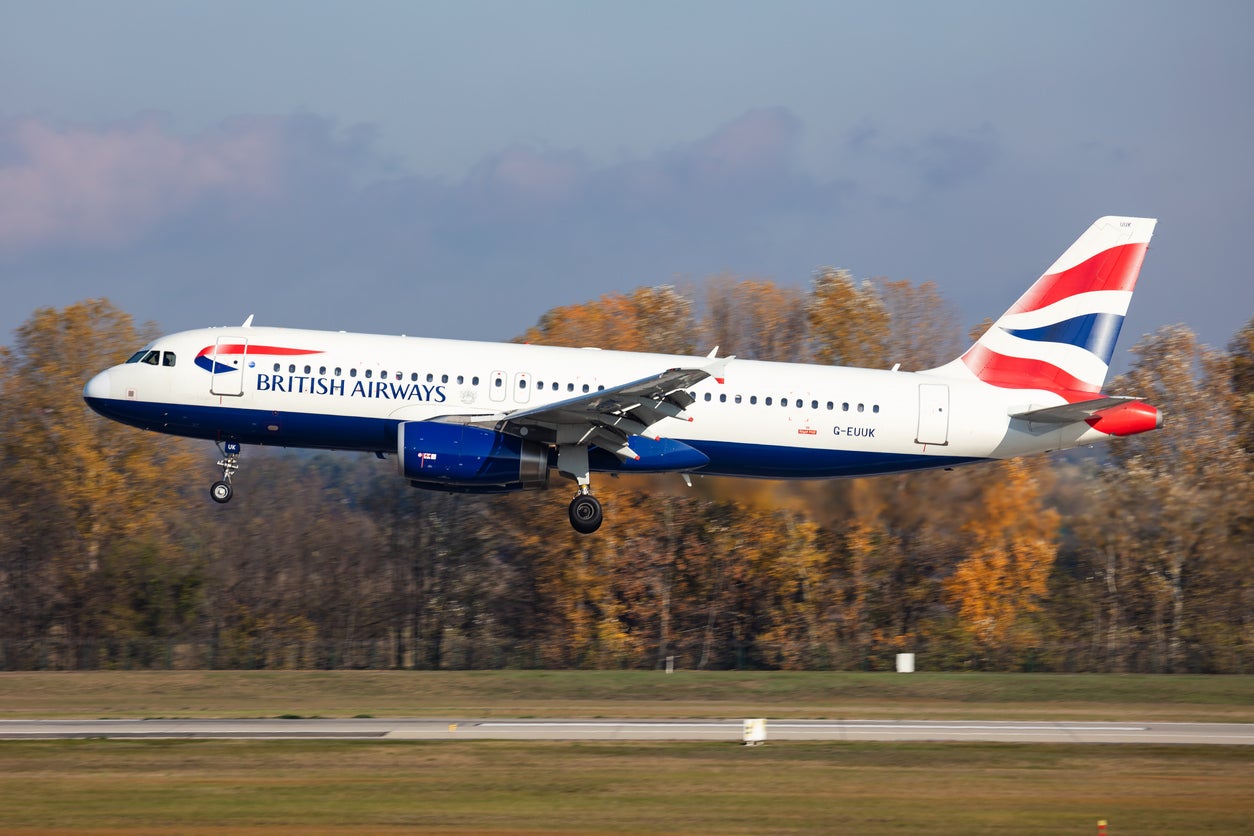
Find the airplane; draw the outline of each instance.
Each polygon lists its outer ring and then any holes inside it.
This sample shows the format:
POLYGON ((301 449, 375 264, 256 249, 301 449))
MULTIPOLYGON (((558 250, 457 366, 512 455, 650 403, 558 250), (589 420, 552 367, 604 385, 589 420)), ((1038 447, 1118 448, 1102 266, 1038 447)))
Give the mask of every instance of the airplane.
POLYGON ((395 458, 398 474, 417 488, 463 493, 497 493, 546 488, 553 470, 575 482, 577 492, 568 509, 571 526, 584 535, 599 529, 605 513, 591 491, 592 473, 677 473, 690 485, 693 474, 774 479, 824 479, 942 468, 1066 449, 1162 427, 1161 411, 1136 397, 1102 395, 1101 389, 1157 219, 1101 217, 961 356, 938 368, 912 372, 744 360, 711 352, 699 357, 253 326, 251 316, 239 327, 196 329, 161 337, 87 382, 82 394, 90 408, 109 419, 155 432, 215 441, 221 452, 222 478, 211 485, 212 500, 229 502, 243 444, 362 451, 395 458))

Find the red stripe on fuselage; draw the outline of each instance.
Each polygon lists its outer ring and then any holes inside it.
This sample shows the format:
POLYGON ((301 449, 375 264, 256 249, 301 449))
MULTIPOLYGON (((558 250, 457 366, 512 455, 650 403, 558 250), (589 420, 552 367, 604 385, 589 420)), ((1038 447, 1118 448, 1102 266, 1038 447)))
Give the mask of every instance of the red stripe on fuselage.
MULTIPOLYGON (((220 356, 234 354, 254 354, 292 356, 307 355, 324 353, 320 350, 310 350, 271 346, 236 344, 217 345, 216 355, 220 356)), ((207 346, 196 356, 206 356, 214 352, 214 346, 207 346)))

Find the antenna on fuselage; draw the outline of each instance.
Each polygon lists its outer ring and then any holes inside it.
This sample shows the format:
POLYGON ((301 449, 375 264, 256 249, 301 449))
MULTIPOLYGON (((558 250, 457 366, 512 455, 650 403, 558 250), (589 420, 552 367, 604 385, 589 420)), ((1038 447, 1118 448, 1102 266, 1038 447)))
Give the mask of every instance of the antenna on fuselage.
POLYGON ((250 314, 243 323, 241 327, 247 328, 251 326, 254 318, 254 314, 250 314))

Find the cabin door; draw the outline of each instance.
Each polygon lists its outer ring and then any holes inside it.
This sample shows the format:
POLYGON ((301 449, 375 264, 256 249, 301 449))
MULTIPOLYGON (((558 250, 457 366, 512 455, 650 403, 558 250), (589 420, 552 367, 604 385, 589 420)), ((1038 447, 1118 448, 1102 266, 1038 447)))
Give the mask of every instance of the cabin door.
POLYGON ((247 355, 247 339, 235 337, 218 337, 211 360, 211 394, 225 396, 239 396, 243 394, 243 378, 247 355))

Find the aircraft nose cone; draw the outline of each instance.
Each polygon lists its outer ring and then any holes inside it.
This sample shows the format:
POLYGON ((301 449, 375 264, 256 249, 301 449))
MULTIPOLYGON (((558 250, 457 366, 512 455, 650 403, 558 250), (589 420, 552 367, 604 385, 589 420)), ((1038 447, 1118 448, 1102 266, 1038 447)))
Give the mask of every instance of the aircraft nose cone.
POLYGON ((99 400, 111 397, 110 373, 109 369, 99 373, 87 382, 83 390, 83 397, 90 405, 93 400, 99 400))

